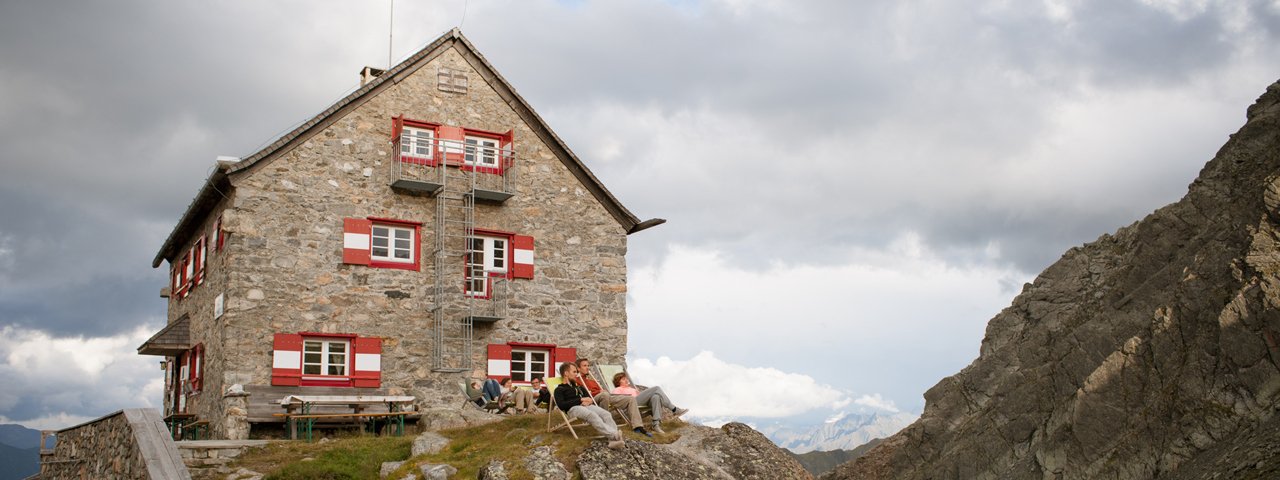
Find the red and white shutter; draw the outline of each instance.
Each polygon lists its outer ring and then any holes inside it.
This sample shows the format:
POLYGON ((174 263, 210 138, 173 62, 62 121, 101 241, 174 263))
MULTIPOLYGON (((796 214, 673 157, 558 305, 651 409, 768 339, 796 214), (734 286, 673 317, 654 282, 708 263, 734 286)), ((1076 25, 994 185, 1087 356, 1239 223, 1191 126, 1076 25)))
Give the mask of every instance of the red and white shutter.
POLYGON ((530 279, 534 278, 534 240, 532 236, 518 235, 512 236, 512 267, 511 272, 513 278, 526 279, 530 279))
POLYGON ((380 367, 382 338, 373 337, 358 337, 353 340, 354 365, 352 371, 352 386, 360 388, 375 388, 380 387, 380 367))
POLYGON ((401 137, 403 132, 403 116, 397 116, 392 118, 393 122, 391 137, 392 148, 396 159, 403 161, 402 157, 403 141, 401 137))
POLYGON ((214 229, 215 247, 215 251, 220 251, 223 249, 224 241, 224 234, 222 226, 222 215, 221 213, 215 223, 214 229))
POLYGON ((271 385, 280 386, 299 386, 301 380, 303 343, 301 335, 276 333, 273 339, 273 357, 271 385))
POLYGON ((343 218, 343 264, 349 264, 366 265, 370 264, 371 221, 366 219, 350 218, 343 218))
POLYGON ((505 377, 509 377, 511 373, 511 358, 512 346, 504 344, 489 344, 487 347, 487 377, 493 379, 498 380, 505 377))
POLYGON ((202 390, 203 378, 204 356, 204 349, 203 344, 199 344, 193 347, 191 373, 191 383, 193 391, 198 392, 202 390))
POLYGON ((577 358, 576 349, 572 348, 555 347, 552 352, 553 376, 558 376, 560 367, 564 363, 571 363, 575 362, 577 358))
POLYGON ((439 126, 436 132, 443 152, 446 165, 460 165, 464 163, 465 143, 465 131, 462 127, 446 126, 439 126))
POLYGON ((202 284, 205 274, 205 270, 207 263, 207 252, 206 237, 202 236, 197 243, 197 254, 198 262, 196 267, 196 284, 202 284))
POLYGON ((514 130, 509 130, 500 137, 499 150, 500 159, 499 168, 499 174, 513 166, 514 157, 513 144, 514 130))

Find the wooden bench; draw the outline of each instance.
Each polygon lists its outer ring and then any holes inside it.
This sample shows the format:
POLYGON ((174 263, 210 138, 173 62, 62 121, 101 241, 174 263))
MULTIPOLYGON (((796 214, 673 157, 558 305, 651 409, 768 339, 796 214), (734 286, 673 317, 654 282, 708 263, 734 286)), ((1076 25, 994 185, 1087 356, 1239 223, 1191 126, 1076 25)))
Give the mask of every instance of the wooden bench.
MULTIPOLYGON (((308 387, 302 387, 258 385, 244 385, 245 391, 250 394, 248 398, 248 422, 253 423, 282 423, 286 420, 274 414, 282 411, 279 400, 290 395, 362 395, 366 396, 379 395, 389 395, 388 390, 383 388, 308 387)), ((347 408, 336 406, 326 406, 315 409, 312 413, 338 413, 351 412, 347 408)), ((389 410, 384 406, 372 405, 364 411, 369 412, 385 412, 389 410)))
POLYGON ((205 420, 196 420, 191 422, 181 425, 180 430, 180 435, 182 440, 201 440, 202 435, 205 439, 209 439, 209 421, 205 420), (194 432, 189 439, 188 437, 188 431, 194 432))
POLYGON ((273 414, 273 416, 282 417, 287 425, 292 425, 295 431, 290 431, 291 438, 297 438, 296 429, 301 428, 303 434, 308 442, 312 441, 312 433, 316 424, 321 421, 330 420, 351 419, 354 423, 363 420, 369 420, 369 422, 362 425, 362 432, 365 428, 376 435, 379 431, 377 419, 386 418, 389 426, 395 425, 394 436, 403 436, 405 419, 413 412, 380 412, 378 413, 332 413, 314 414, 280 413, 273 414))

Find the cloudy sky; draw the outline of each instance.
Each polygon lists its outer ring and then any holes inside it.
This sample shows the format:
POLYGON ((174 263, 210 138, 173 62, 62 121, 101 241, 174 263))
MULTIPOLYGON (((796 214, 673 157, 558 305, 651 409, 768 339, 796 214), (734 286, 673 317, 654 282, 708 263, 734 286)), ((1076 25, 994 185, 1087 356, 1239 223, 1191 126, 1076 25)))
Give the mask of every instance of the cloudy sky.
POLYGON ((139 357, 134 348, 163 325, 165 273, 149 262, 219 155, 246 156, 356 88, 359 67, 398 61, 457 25, 624 203, 643 218, 666 217, 668 224, 630 237, 630 358, 638 376, 659 379, 704 417, 823 418, 854 410, 920 411, 923 391, 975 358, 986 322, 1028 281, 1069 247, 1090 241, 1179 198, 1201 167, 1243 122, 1245 108, 1280 76, 1280 1, 1124 0, 803 2, 799 1, 530 1, 396 0, 393 23, 387 1, 132 1, 0 2, 0 382, 0 421, 57 428, 124 407, 159 404, 161 379, 156 357, 139 357))

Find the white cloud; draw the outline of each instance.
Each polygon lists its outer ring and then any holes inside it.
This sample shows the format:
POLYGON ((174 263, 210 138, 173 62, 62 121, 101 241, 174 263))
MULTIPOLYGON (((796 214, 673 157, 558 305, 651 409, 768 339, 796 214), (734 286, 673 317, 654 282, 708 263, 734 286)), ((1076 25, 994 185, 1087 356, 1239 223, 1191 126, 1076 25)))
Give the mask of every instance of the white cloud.
POLYGON ((895 413, 901 412, 896 406, 892 400, 885 399, 878 393, 874 394, 863 394, 853 401, 854 404, 895 413))
POLYGON ((102 337, 53 337, 45 332, 11 327, 0 328, 0 382, 6 387, 0 390, 0 410, 3 414, 3 423, 20 423, 30 428, 61 429, 123 408, 154 407, 159 405, 162 397, 163 379, 157 367, 158 357, 137 355, 136 348, 154 333, 154 329, 141 326, 125 334, 102 337))
POLYGON ((724 362, 709 351, 702 351, 689 360, 674 360, 663 356, 656 361, 642 358, 631 361, 629 371, 640 385, 660 385, 676 404, 691 411, 690 415, 698 418, 719 419, 742 417, 775 418, 792 416, 819 409, 837 409, 848 405, 851 400, 845 392, 828 385, 821 384, 807 375, 785 372, 772 368, 749 367, 724 362))
POLYGON ((905 402, 907 411, 920 407, 921 393, 942 377, 960 370, 976 356, 987 320, 1007 304, 1015 292, 1008 289, 1028 279, 1025 275, 1009 269, 978 265, 949 265, 912 235, 905 235, 882 250, 848 249, 825 264, 796 265, 777 262, 763 271, 733 264, 720 251, 679 246, 671 247, 661 264, 632 266, 629 295, 630 357, 691 356, 703 350, 713 351, 726 362, 769 366, 783 371, 802 372, 845 391, 879 392, 884 397, 866 397, 861 405, 899 409, 890 399, 905 402))

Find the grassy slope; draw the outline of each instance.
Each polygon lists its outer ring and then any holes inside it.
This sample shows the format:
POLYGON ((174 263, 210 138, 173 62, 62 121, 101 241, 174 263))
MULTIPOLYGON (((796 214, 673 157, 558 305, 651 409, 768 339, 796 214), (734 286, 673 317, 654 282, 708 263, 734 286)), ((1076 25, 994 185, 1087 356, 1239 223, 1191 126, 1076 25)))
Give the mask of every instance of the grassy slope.
MULTIPOLYGON (((522 415, 484 426, 445 430, 439 433, 452 441, 438 454, 416 456, 388 478, 401 478, 408 473, 416 473, 416 465, 421 463, 448 464, 460 469, 456 478, 475 478, 479 470, 492 459, 503 460, 512 480, 533 478, 524 468, 523 460, 533 448, 546 445, 553 448, 555 457, 572 472, 576 470, 576 458, 590 446, 597 436, 590 427, 575 427, 581 438, 576 439, 565 429, 550 433, 546 432, 546 415, 522 415)), ((413 436, 400 437, 340 437, 325 443, 284 442, 247 452, 230 465, 233 470, 241 467, 266 474, 267 480, 322 479, 378 479, 380 466, 384 462, 405 460, 409 457, 413 436)), ((668 444, 679 438, 677 431, 685 425, 676 421, 663 424, 668 433, 651 439, 631 432, 626 433, 628 439, 668 444)))

